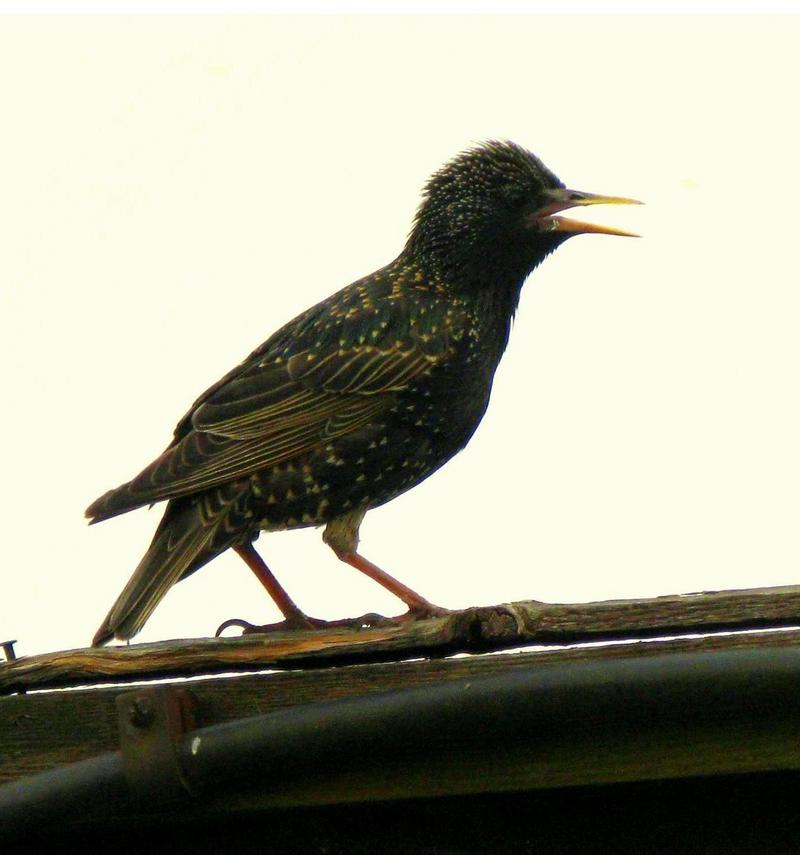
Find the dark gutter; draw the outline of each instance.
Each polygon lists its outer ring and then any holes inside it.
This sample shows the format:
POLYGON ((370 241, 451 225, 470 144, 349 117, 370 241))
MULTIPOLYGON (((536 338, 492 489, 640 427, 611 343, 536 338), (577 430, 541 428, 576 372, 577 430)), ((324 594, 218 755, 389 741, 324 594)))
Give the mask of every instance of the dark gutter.
MULTIPOLYGON (((188 732, 177 743, 177 762, 188 789, 180 813, 200 811, 510 790, 696 775, 800 768, 800 648, 777 647, 622 658, 598 662, 580 661, 526 668, 468 680, 454 680, 418 688, 305 705, 188 732)), ((122 753, 114 752, 0 786, 0 836, 73 821, 94 822, 142 813, 142 806, 129 796, 122 753)))

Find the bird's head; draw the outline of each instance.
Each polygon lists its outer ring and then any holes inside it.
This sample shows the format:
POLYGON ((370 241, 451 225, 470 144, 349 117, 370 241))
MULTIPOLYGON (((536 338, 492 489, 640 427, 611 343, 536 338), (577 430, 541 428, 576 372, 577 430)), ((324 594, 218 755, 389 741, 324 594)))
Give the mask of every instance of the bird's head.
POLYGON ((568 189, 535 155, 511 142, 490 142, 462 153, 432 175, 425 187, 423 201, 417 213, 406 249, 424 267, 439 275, 453 287, 519 286, 530 272, 551 252, 572 235, 590 232, 632 236, 628 232, 568 219, 556 214, 572 207, 596 204, 636 204, 635 200, 597 195, 568 189))

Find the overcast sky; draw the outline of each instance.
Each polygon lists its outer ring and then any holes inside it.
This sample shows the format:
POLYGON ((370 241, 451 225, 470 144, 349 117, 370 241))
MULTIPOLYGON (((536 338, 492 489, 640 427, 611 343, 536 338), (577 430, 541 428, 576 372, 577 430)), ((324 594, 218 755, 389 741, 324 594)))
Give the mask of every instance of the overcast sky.
MULTIPOLYGON (((594 235, 573 238, 529 279, 487 416, 467 450, 418 488, 366 516, 361 552, 433 601, 452 608, 522 599, 576 601, 797 583, 800 563, 800 414, 796 380, 800 363, 797 201, 800 197, 796 95, 800 18, 737 17, 263 17, 3 19, 0 40, 4 160, 0 167, 2 379, 3 556, 0 636, 18 638, 20 654, 86 645, 143 553, 161 514, 161 506, 87 528, 81 512, 99 494, 134 475, 166 446, 175 423, 194 398, 296 313, 393 258, 402 247, 427 175, 472 142, 507 137, 537 153, 570 187, 644 199, 644 208, 596 208, 580 216, 641 232, 641 241, 594 235)), ((262 536, 256 546, 301 607, 320 618, 400 611, 399 602, 335 558, 314 529, 262 536)), ((230 616, 264 623, 280 617, 242 562, 230 552, 170 592, 137 640, 205 635, 230 616)))

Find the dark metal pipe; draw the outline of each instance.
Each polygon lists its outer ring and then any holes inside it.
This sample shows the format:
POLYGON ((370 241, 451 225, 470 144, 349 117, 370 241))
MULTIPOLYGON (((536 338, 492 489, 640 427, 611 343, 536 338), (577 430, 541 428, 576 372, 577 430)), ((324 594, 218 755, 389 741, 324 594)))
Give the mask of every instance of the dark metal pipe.
POLYGON ((0 786, 0 841, 7 835, 38 831, 52 839, 57 835, 58 827, 54 823, 68 823, 85 819, 97 819, 114 810, 123 810, 129 802, 121 755, 117 752, 110 752, 35 775, 27 776, 0 786))
MULTIPOLYGON (((523 768, 544 755, 592 757, 598 745, 624 746, 631 738, 642 739, 656 751, 660 745, 689 740, 698 734, 732 732, 783 733, 799 747, 778 766, 800 768, 800 670, 800 648, 776 647, 728 651, 634 656, 597 662, 576 661, 508 671, 494 676, 446 681, 428 686, 305 705, 192 731, 181 740, 179 754, 184 773, 200 800, 247 789, 278 791, 290 781, 355 769, 395 768, 399 777, 408 763, 426 762, 434 769, 473 760, 473 768, 491 768, 497 750, 523 768)), ((0 835, 48 823, 103 818, 112 810, 139 810, 128 798, 120 753, 115 752, 0 786, 0 835)))
POLYGON ((312 704, 208 728, 183 741, 183 765, 197 791, 217 789, 224 781, 225 786, 271 780, 275 785, 319 769, 345 769, 382 765, 400 758, 458 758, 477 753, 489 755, 498 748, 521 745, 530 757, 546 746, 583 744, 589 752, 593 744, 678 724, 682 732, 717 729, 793 715, 800 731, 800 649, 782 648, 660 655, 529 668, 471 680, 456 680, 411 689, 312 704))

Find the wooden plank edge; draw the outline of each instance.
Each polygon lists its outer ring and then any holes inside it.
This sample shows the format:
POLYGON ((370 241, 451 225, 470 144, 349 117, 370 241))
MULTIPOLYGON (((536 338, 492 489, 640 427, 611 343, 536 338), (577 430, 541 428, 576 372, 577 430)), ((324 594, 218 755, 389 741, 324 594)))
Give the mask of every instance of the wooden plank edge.
POLYGON ((187 639, 103 648, 83 648, 20 658, 0 666, 0 694, 36 689, 250 670, 299 668, 386 661, 415 657, 448 655, 459 652, 487 652, 530 644, 559 644, 800 625, 800 586, 779 587, 672 595, 648 599, 566 604, 527 601, 458 610, 445 616, 395 625, 270 633, 232 638, 187 639))

